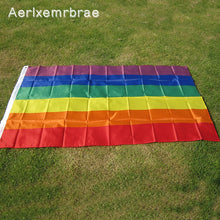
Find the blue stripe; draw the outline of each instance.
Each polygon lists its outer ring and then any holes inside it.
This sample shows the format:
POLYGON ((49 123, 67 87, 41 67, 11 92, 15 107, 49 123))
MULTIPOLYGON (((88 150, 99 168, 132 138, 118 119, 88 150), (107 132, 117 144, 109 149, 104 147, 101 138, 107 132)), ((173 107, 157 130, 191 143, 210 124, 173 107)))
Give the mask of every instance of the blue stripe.
POLYGON ((195 86, 194 82, 191 76, 185 76, 163 75, 158 76, 152 75, 113 75, 109 76, 97 75, 65 75, 61 76, 36 76, 38 77, 30 76, 25 76, 21 87, 36 87, 47 86, 70 85, 98 85, 102 86, 107 85, 120 85, 118 86, 127 85, 165 85, 173 86, 184 85, 188 85, 195 86))

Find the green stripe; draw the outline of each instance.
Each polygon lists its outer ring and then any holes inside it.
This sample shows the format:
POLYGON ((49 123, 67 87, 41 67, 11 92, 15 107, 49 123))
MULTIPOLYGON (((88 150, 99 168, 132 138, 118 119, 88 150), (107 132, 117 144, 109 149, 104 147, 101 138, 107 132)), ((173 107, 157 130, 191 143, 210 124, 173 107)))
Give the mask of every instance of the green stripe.
POLYGON ((83 97, 87 98, 92 97, 96 98, 101 97, 124 97, 129 96, 127 97, 138 96, 166 96, 181 97, 200 96, 195 86, 165 86, 145 85, 141 85, 119 86, 97 86, 77 85, 62 85, 56 86, 51 87, 47 86, 43 87, 21 87, 16 98, 17 99, 43 99, 50 98, 73 97, 83 97))

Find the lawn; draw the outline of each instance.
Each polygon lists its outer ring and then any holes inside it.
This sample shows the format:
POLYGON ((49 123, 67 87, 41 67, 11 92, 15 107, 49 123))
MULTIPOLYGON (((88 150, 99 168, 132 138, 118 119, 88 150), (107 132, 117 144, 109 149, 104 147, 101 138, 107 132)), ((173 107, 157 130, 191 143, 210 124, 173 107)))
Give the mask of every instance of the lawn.
MULTIPOLYGON (((220 219, 220 144, 216 142, 197 141, 195 142, 165 143, 101 147, 68 148, 14 149, 0 149, 0 219, 183 219, 220 219)), ((207 105, 218 132, 220 135, 220 71, 219 67, 220 53, 220 18, 219 13, 220 3, 216 0, 112 0, 106 1, 100 0, 56 1, 40 0, 28 0, 12 1, 1 0, 0 6, 0 118, 2 118, 12 91, 17 80, 21 69, 24 65, 41 66, 78 64, 85 65, 184 65, 188 66, 199 91, 207 105), (22 9, 67 9, 71 7, 77 9, 99 10, 100 14, 99 18, 16 18, 7 18, 12 6, 17 10, 22 9)))

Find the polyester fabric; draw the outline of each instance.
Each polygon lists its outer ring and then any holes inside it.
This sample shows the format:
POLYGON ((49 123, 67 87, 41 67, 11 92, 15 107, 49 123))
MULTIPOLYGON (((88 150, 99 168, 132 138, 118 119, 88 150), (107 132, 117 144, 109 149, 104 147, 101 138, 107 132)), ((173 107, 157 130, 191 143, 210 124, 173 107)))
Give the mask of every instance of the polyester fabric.
POLYGON ((74 147, 100 145, 110 145, 137 144, 155 142, 192 141, 198 140, 219 141, 219 138, 206 106, 195 85, 188 68, 184 66, 153 66, 149 65, 135 66, 88 66, 72 65, 72 66, 24 67, 14 90, 0 127, 0 148, 58 147, 74 147))

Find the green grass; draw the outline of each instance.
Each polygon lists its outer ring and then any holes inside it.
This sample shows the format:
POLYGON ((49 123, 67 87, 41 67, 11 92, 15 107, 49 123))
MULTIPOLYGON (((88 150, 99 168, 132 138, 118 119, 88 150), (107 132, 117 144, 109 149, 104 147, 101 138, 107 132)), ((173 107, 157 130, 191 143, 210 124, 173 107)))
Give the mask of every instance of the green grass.
MULTIPOLYGON (((33 149, 0 149, 0 219, 7 219, 220 219, 220 204, 219 187, 220 183, 219 144, 215 142, 197 141, 198 142, 164 143, 147 144, 132 146, 98 147, 61 149, 57 148, 33 149)), ((187 65, 192 73, 195 82, 209 109, 217 130, 220 131, 220 73, 219 69, 220 51, 220 36, 219 32, 220 22, 219 11, 220 5, 217 0, 175 0, 117 0, 105 1, 101 0, 91 1, 87 0, 69 1, 27 1, 4 0, 0 2, 0 117, 2 117, 8 101, 21 69, 25 65, 68 65, 72 64, 123 65, 135 64, 170 65, 187 65), (11 7, 18 9, 29 9, 33 7, 41 9, 65 9, 70 7, 78 9, 96 9, 100 11, 100 17, 88 19, 82 18, 71 19, 67 18, 57 19, 19 19, 7 17, 11 7)))

